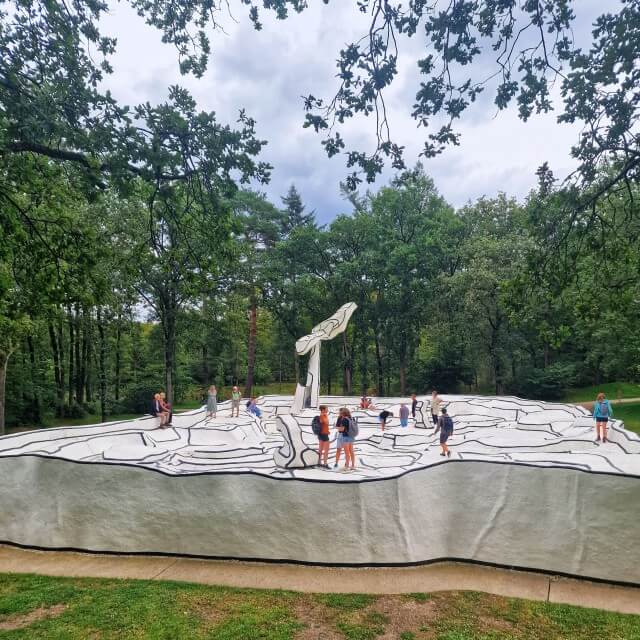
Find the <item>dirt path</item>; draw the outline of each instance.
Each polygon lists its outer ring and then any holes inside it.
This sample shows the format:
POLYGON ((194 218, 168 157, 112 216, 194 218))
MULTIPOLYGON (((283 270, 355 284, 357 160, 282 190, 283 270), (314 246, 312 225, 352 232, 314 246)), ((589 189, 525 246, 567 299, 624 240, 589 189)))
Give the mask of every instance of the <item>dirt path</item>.
POLYGON ((32 573, 55 576, 172 580, 239 587, 294 590, 302 592, 325 593, 345 592, 379 594, 415 593, 456 590, 473 590, 504 596, 598 608, 625 613, 640 614, 640 588, 616 586, 521 571, 514 571, 461 563, 442 563, 418 567, 349 569, 228 561, 213 561, 184 558, 149 556, 123 556, 25 550, 0 544, 0 573, 32 573))

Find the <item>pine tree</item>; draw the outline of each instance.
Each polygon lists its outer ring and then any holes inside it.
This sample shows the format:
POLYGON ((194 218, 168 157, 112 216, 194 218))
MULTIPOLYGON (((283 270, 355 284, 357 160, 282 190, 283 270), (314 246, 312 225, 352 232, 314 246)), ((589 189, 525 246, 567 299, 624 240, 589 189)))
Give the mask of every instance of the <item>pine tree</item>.
POLYGON ((283 231, 285 235, 289 235, 294 228, 306 225, 315 226, 315 212, 313 211, 307 214, 304 213, 305 207, 302 202, 301 196, 293 183, 289 189, 286 196, 280 197, 284 205, 283 216, 283 231))

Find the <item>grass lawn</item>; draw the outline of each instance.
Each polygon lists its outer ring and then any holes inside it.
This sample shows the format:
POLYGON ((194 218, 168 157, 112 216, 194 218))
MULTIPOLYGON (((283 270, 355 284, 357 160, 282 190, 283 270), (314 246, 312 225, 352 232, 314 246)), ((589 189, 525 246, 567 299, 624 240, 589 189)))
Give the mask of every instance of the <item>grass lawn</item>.
POLYGON ((628 404, 613 405, 614 418, 623 420, 627 429, 640 434, 640 403, 630 403, 628 404))
POLYGON ((604 392, 611 401, 627 398, 640 398, 640 385, 627 382, 612 382, 605 384, 587 387, 572 389, 568 391, 566 398, 567 402, 593 402, 599 392, 604 392))
POLYGON ((29 575, 0 574, 0 638, 10 640, 26 639, 59 640, 199 640, 307 640, 323 638, 330 640, 374 640, 381 636, 403 640, 640 640, 640 617, 569 606, 506 598, 471 592, 378 596, 333 594, 317 595, 278 591, 246 590, 170 582, 59 578, 29 575))

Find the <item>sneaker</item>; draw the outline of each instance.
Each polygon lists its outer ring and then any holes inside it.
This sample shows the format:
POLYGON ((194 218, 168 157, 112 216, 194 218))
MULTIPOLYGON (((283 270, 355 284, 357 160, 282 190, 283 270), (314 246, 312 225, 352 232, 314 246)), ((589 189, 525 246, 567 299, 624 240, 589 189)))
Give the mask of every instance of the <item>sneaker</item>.
POLYGON ((609 440, 605 437, 603 437, 602 441, 605 442, 609 442, 609 440))
POLYGON ((349 468, 347 467, 342 467, 344 468, 340 469, 340 472, 345 473, 349 472, 349 468))
POLYGON ((447 457, 451 457, 451 453, 449 450, 447 453, 447 457))
POLYGON ((338 463, 334 463, 333 467, 334 469, 338 467, 338 463))
POLYGON ((597 437, 595 440, 595 442, 599 442, 601 441, 600 437, 597 437))
POLYGON ((446 454, 445 453, 441 453, 440 455, 441 457, 445 457, 446 454))

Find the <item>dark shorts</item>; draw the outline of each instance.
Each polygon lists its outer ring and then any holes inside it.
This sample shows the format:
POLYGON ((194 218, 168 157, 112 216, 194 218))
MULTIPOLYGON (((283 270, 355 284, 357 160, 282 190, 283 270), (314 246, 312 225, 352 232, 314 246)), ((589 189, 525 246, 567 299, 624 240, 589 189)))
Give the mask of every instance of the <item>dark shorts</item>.
POLYGON ((609 422, 608 421, 608 417, 597 417, 595 418, 596 422, 605 423, 609 422))
POLYGON ((328 442, 330 438, 329 439, 329 434, 318 434, 318 440, 321 442, 328 442))
POLYGON ((440 432, 440 444, 442 444, 446 443, 449 437, 451 436, 452 432, 450 431, 444 431, 444 430, 440 432))

